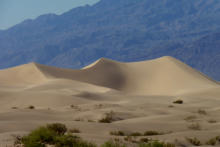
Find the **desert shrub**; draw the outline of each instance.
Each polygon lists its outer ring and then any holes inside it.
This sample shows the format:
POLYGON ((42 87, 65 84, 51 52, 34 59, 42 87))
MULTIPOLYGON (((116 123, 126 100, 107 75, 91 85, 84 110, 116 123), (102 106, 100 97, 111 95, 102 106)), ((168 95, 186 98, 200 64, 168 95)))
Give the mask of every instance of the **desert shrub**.
POLYGON ((143 136, 143 134, 139 132, 132 132, 134 133, 130 133, 129 136, 143 136))
POLYGON ((214 138, 209 139, 206 143, 208 145, 212 145, 212 146, 216 145, 217 141, 218 141, 216 137, 214 138))
POLYGON ((183 100, 179 99, 173 102, 175 104, 183 104, 183 100))
POLYGON ((201 140, 199 140, 195 137, 193 138, 186 138, 186 140, 190 143, 195 146, 199 146, 203 144, 199 141, 201 140))
POLYGON ((54 142, 56 135, 57 135, 56 132, 53 131, 45 127, 41 127, 31 132, 28 136, 24 136, 21 140, 22 144, 24 144, 24 147, 45 147, 45 143, 46 144, 50 143, 49 144, 54 142))
POLYGON ((12 109, 18 109, 18 107, 12 107, 12 109))
POLYGON ((148 136, 161 135, 164 133, 160 132, 149 130, 151 131, 145 131, 144 136, 148 136))
POLYGON ((199 123, 194 123, 190 125, 189 124, 188 128, 194 130, 201 130, 201 127, 199 123))
POLYGON ((157 141, 151 141, 153 142, 146 143, 142 143, 138 146, 141 147, 175 147, 175 145, 170 143, 166 143, 157 141))
POLYGON ((100 123, 111 123, 113 121, 113 117, 114 113, 113 111, 110 112, 105 114, 105 117, 99 120, 100 123))
POLYGON ((28 135, 23 137, 20 139, 18 138, 15 143, 16 145, 21 144, 21 146, 26 147, 45 147, 48 145, 52 145, 55 147, 96 147, 96 145, 82 140, 80 137, 74 136, 70 134, 64 135, 66 131, 66 126, 62 124, 56 123, 54 124, 50 124, 45 127, 41 127, 33 131, 28 135))
POLYGON ((80 130, 75 128, 73 129, 71 129, 67 132, 72 133, 80 133, 80 130))
POLYGON ((217 121, 213 119, 208 120, 209 123, 217 123, 217 121))
POLYGON ((56 139, 55 143, 55 147, 96 147, 96 145, 92 143, 87 142, 80 139, 79 137, 68 134, 66 135, 58 136, 56 139))
POLYGON ((187 117, 183 120, 189 121, 192 121, 196 119, 197 117, 195 115, 192 115, 187 117))
POLYGON ((27 108, 30 109, 34 109, 36 108, 32 105, 31 105, 27 108))
POLYGON ((118 141, 109 141, 105 142, 105 143, 100 146, 102 147, 126 147, 126 145, 118 141))
POLYGON ((199 108, 198 113, 202 115, 207 115, 207 112, 205 110, 201 109, 200 110, 199 108))
POLYGON ((65 125, 60 123, 55 123, 53 124, 48 124, 47 127, 48 129, 53 131, 59 135, 64 135, 66 133, 67 129, 65 125))
POLYGON ((143 143, 147 143, 152 140, 148 138, 141 138, 139 141, 139 142, 143 143))
POLYGON ((109 133, 111 134, 109 135, 121 136, 125 136, 125 133, 121 131, 113 131, 109 133))

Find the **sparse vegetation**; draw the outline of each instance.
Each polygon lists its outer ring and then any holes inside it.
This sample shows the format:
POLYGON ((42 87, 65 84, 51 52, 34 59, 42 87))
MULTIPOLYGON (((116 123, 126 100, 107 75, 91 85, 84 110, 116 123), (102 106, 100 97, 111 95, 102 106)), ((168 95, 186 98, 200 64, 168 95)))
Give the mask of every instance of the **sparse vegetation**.
POLYGON ((192 115, 187 117, 183 120, 189 121, 190 121, 190 122, 195 120, 197 117, 198 116, 192 115))
POLYGON ((195 137, 193 138, 186 138, 186 140, 190 143, 195 146, 199 146, 203 144, 199 141, 201 140, 199 140, 195 137))
POLYGON ((63 124, 59 123, 55 123, 53 124, 48 124, 47 127, 48 129, 53 131, 59 135, 64 135, 67 130, 66 126, 63 124))
POLYGON ((201 130, 201 127, 199 123, 194 123, 190 125, 189 124, 188 128, 194 130, 201 130))
POLYGON ((152 140, 148 138, 142 138, 138 141, 141 143, 147 143, 152 140))
POLYGON ((12 107, 12 109, 18 109, 18 107, 12 107))
POLYGON ((145 131, 144 136, 150 136, 159 135, 163 135, 165 133, 149 130, 151 131, 145 131))
POLYGON ((166 143, 157 141, 153 141, 148 143, 143 143, 138 146, 140 147, 175 147, 175 145, 170 143, 166 143))
POLYGON ((175 104, 183 104, 183 100, 179 99, 173 102, 175 104))
POLYGON ((143 136, 143 134, 139 132, 132 132, 134 133, 130 133, 129 136, 143 136))
POLYGON ((208 120, 209 123, 217 123, 217 121, 213 119, 208 120))
POLYGON ((110 141, 105 142, 102 146, 101 144, 101 147, 126 147, 126 145, 118 141, 113 140, 115 141, 112 140, 110 141))
POLYGON ((207 112, 205 110, 201 109, 199 109, 198 112, 200 115, 207 115, 207 112))
POLYGON ((30 109, 34 109, 36 108, 32 105, 31 105, 27 108, 30 109))
POLYGON ((105 114, 105 117, 99 120, 100 123, 111 123, 113 120, 114 112, 112 111, 110 112, 105 114))
POLYGON ((73 128, 75 129, 71 129, 67 132, 72 133, 81 133, 79 129, 73 128))
POLYGON ((15 143, 17 145, 19 144, 25 147, 45 147, 48 145, 52 145, 55 147, 96 147, 96 145, 82 140, 80 137, 74 136, 70 134, 65 134, 67 129, 65 125, 57 123, 53 124, 50 124, 45 127, 41 127, 33 131, 29 134, 26 136, 19 138, 21 137, 17 137, 15 143))
POLYGON ((209 139, 206 143, 206 145, 212 145, 212 146, 216 145, 218 140, 217 139, 219 138, 216 137, 214 138, 209 139))
POLYGON ((125 136, 125 133, 121 131, 113 131, 109 133, 111 134, 109 135, 121 136, 125 136))

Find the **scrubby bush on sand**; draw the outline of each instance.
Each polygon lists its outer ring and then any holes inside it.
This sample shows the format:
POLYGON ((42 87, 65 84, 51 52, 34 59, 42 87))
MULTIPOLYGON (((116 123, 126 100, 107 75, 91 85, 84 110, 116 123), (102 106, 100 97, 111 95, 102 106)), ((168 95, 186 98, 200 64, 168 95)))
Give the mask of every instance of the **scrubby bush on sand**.
POLYGON ((186 140, 190 143, 195 146, 199 146, 202 145, 201 141, 199 140, 195 137, 193 138, 186 138, 186 140))
POLYGON ((183 104, 183 100, 179 99, 173 102, 175 104, 183 104))
POLYGON ((105 117, 99 120, 100 123, 111 123, 113 121, 113 117, 114 113, 113 111, 110 112, 105 114, 105 117))
POLYGON ((125 136, 125 133, 122 131, 113 131, 109 133, 111 134, 109 135, 121 136, 125 136))
POLYGON ((166 143, 157 141, 151 141, 153 142, 146 143, 142 143, 138 146, 141 147, 175 147, 175 145, 170 143, 166 143))
POLYGON ((105 142, 102 146, 101 144, 101 147, 126 147, 126 145, 118 141, 111 141, 113 140, 105 142))
POLYGON ((48 145, 52 145, 55 147, 96 147, 96 145, 82 140, 80 137, 74 136, 70 134, 66 134, 67 129, 65 125, 57 123, 53 124, 49 124, 45 127, 41 127, 33 131, 29 134, 28 135, 21 138, 22 139, 17 139, 15 143, 18 144, 20 143, 23 147, 45 147, 48 145))

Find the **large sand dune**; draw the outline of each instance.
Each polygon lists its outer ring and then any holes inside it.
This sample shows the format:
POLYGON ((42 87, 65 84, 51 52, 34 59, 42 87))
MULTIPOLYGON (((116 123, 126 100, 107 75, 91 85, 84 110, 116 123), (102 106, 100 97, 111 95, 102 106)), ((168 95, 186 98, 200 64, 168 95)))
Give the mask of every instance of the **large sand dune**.
POLYGON ((92 64, 85 68, 80 70, 74 70, 51 67, 34 63, 32 63, 25 65, 6 70, 0 72, 0 82, 4 84, 26 84, 30 83, 35 84, 43 83, 48 80, 55 79, 69 79, 110 88, 121 91, 135 94, 150 95, 171 95, 189 92, 202 89, 211 88, 218 85, 216 82, 181 62, 171 57, 163 57, 158 59, 149 61, 138 62, 130 63, 122 63, 106 59, 101 59, 92 64))
POLYGON ((185 141, 185 136, 194 137, 204 140, 220 134, 220 111, 219 107, 220 103, 220 84, 172 57, 163 57, 153 60, 138 62, 124 63, 118 62, 103 58, 84 68, 79 70, 65 69, 47 66, 35 63, 31 63, 0 71, 0 147, 10 146, 13 141, 12 134, 24 134, 38 126, 53 122, 59 122, 67 124, 69 128, 78 128, 83 132, 79 134, 86 139, 100 143, 112 137, 109 133, 110 131, 121 130, 128 132, 142 132, 146 130, 154 130, 168 132, 172 133, 156 136, 154 138, 174 142, 176 138, 188 146, 190 145, 185 141), (106 113, 114 111, 114 121, 109 124, 98 123, 98 120, 104 117, 106 113), (202 129, 198 131, 193 130, 187 127, 193 123, 199 123, 202 129), (181 99, 185 102, 181 105, 171 103, 177 99, 181 99), (207 114, 199 114, 199 109, 205 110, 207 114), (31 105, 35 106, 34 110, 27 109, 31 105), (210 120, 215 120, 215 123, 210 123, 210 120))

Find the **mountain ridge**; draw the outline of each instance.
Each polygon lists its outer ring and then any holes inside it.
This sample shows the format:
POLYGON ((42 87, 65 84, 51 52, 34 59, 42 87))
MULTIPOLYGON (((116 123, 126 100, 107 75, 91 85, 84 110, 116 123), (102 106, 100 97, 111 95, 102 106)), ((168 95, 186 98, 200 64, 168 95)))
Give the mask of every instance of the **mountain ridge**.
POLYGON ((120 61, 137 61, 156 58, 167 55, 173 56, 188 64, 217 80, 220 80, 219 59, 220 52, 217 46, 220 45, 219 39, 215 34, 220 32, 220 2, 212 0, 208 1, 204 0, 185 2, 184 0, 180 1, 169 0, 161 1, 157 0, 155 1, 149 0, 145 1, 141 0, 113 1, 102 0, 96 4, 91 6, 88 5, 73 9, 61 15, 50 14, 41 16, 34 20, 29 20, 15 26, 5 31, 0 32, 0 68, 5 68, 34 61, 42 64, 53 65, 60 67, 73 68, 80 68, 85 66, 102 57, 120 61), (207 44, 216 44, 212 49, 213 53, 209 53, 212 47, 203 46, 204 38, 213 38, 207 40, 207 44), (203 53, 197 50, 205 50, 203 53))

